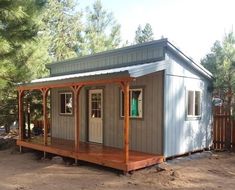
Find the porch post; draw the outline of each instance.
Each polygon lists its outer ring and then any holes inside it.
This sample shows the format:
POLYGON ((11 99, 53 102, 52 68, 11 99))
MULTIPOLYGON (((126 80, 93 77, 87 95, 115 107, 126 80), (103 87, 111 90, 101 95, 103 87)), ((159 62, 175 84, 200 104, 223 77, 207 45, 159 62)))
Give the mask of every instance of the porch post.
POLYGON ((24 140, 23 127, 23 101, 22 99, 24 95, 24 91, 22 90, 18 90, 18 119, 19 135, 19 139, 20 141, 24 140))
POLYGON ((74 146, 75 152, 77 152, 79 151, 80 133, 79 127, 80 129, 79 121, 80 123, 79 118, 79 94, 82 87, 82 85, 76 85, 71 87, 73 91, 74 97, 74 113, 75 111, 74 115, 75 125, 74 127, 75 131, 75 148, 74 146))
POLYGON ((43 119, 44 135, 44 145, 47 146, 48 144, 48 133, 47 118, 47 97, 49 89, 50 88, 45 88, 41 89, 41 90, 43 97, 43 119))
POLYGON ((128 163, 129 159, 129 114, 130 110, 129 106, 130 102, 129 97, 129 82, 125 82, 123 85, 124 97, 124 162, 127 163, 128 163))

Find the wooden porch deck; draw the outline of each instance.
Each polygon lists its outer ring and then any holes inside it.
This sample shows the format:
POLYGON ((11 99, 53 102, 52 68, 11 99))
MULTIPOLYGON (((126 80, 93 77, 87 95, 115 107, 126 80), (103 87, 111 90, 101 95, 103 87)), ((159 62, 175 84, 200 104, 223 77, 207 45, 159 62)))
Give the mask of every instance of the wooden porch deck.
POLYGON ((127 172, 139 169, 156 164, 163 162, 163 156, 159 155, 148 154, 146 153, 134 151, 129 150, 129 159, 128 163, 124 163, 124 151, 121 149, 110 147, 105 146, 98 144, 92 143, 88 143, 80 142, 79 147, 79 151, 77 152, 74 151, 74 141, 69 141, 60 139, 56 139, 52 138, 47 146, 43 145, 40 141, 28 140, 17 140, 17 145, 23 147, 29 148, 45 152, 50 153, 56 154, 62 156, 73 158, 78 160, 85 161, 92 163, 109 167, 127 172))

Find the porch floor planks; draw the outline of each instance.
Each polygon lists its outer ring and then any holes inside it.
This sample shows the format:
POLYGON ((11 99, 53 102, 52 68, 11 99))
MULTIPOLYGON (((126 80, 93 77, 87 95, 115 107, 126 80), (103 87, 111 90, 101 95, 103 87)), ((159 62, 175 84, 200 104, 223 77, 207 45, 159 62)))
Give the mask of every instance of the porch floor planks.
POLYGON ((135 170, 156 164, 163 162, 164 157, 160 155, 157 155, 140 152, 130 150, 129 155, 130 153, 129 161, 126 165, 124 162, 124 152, 122 149, 104 146, 100 144, 80 142, 79 147, 79 151, 77 152, 74 151, 74 141, 65 140, 52 138, 50 143, 48 143, 48 146, 44 146, 39 140, 23 141, 17 140, 17 145, 20 146, 50 153, 56 154, 61 156, 70 157, 79 160, 86 161, 92 163, 109 167, 127 172, 130 171, 135 170))

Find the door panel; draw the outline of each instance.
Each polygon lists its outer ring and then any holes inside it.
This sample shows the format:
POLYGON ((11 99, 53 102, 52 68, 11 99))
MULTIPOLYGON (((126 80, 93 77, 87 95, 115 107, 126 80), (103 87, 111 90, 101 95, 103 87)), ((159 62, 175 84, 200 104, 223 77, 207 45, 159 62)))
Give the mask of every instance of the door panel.
POLYGON ((89 140, 90 142, 103 143, 103 94, 102 89, 97 89, 93 90, 90 90, 89 93, 89 140))

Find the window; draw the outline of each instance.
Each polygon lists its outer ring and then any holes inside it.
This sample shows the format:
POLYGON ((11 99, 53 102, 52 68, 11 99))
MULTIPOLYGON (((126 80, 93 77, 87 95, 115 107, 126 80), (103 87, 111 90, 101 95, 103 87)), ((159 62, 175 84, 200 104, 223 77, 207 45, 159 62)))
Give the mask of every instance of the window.
POLYGON ((201 91, 197 91, 189 90, 187 92, 187 117, 200 117, 201 115, 201 91))
POLYGON ((102 105, 102 100, 101 93, 92 93, 91 96, 91 117, 94 118, 101 118, 102 116, 101 114, 102 112, 101 108, 102 109, 101 103, 102 105))
POLYGON ((60 93, 60 113, 63 114, 72 114, 72 93, 60 93))
MULTIPOLYGON (((143 89, 130 89, 130 95, 129 93, 130 99, 130 103, 129 101, 130 109, 130 117, 133 118, 142 118, 143 116, 143 89)), ((121 106, 121 117, 124 117, 124 94, 121 90, 121 102, 120 100, 121 106)))

